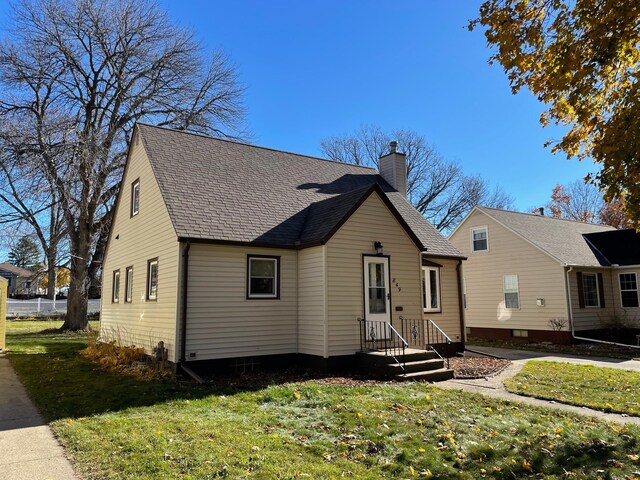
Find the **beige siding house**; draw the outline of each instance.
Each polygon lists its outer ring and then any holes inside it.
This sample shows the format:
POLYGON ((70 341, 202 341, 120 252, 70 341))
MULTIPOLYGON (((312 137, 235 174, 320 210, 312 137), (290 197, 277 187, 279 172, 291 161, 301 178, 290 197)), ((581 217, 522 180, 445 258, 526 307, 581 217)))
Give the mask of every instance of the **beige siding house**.
POLYGON ((382 176, 372 169, 140 124, 136 125, 105 257, 100 338, 144 347, 150 354, 160 341, 168 350, 169 360, 176 363, 211 361, 233 369, 277 359, 286 363, 301 359, 325 367, 347 365, 363 347, 371 325, 383 325, 387 335, 406 337, 407 346, 428 349, 425 324, 447 336, 452 348, 462 349, 464 332, 460 265, 464 257, 406 201, 405 156, 394 149, 380 160, 382 176))
POLYGON ((474 337, 531 341, 569 342, 574 337, 603 337, 603 332, 623 317, 634 318, 639 314, 638 303, 637 273, 640 269, 632 266, 640 263, 640 251, 633 253, 633 247, 628 247, 622 257, 613 259, 611 251, 621 252, 622 238, 636 233, 629 231, 619 231, 607 226, 570 221, 545 216, 480 207, 475 207, 451 235, 449 240, 469 259, 464 263, 463 276, 466 326, 468 334, 474 337), (621 287, 628 287, 624 302, 621 297, 621 287))
POLYGON ((39 279, 38 275, 31 271, 8 263, 0 263, 0 277, 6 279, 8 284, 8 289, 7 293, 9 297, 31 296, 38 293, 39 279))

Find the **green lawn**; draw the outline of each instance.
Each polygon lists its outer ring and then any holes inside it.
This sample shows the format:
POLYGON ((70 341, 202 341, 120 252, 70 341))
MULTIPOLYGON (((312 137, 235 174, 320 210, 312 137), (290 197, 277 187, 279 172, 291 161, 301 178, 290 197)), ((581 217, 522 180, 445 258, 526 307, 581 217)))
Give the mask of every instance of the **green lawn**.
POLYGON ((305 478, 463 478, 467 479, 486 478, 562 478, 631 478, 640 467, 637 451, 640 447, 640 429, 603 423, 587 418, 417 384, 334 385, 318 380, 241 389, 199 386, 162 381, 144 381, 100 371, 75 353, 87 342, 82 335, 33 333, 48 326, 35 322, 30 325, 9 323, 10 358, 23 382, 86 479, 122 479, 305 478))
POLYGON ((505 385, 510 392, 581 406, 612 412, 621 413, 640 416, 640 373, 631 371, 609 368, 556 362, 536 361, 528 361, 516 377, 505 381, 505 385))

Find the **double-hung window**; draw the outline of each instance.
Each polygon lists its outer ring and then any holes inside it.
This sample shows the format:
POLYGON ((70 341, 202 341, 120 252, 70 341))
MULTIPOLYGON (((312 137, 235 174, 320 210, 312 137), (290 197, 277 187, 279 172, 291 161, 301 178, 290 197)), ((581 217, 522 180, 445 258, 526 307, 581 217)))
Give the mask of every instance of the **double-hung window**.
POLYGON ((595 273, 582 273, 582 284, 584 303, 584 307, 600 307, 599 289, 598 280, 598 275, 595 273))
POLYGON ((635 272, 629 273, 619 273, 619 279, 622 307, 629 308, 639 307, 638 287, 637 276, 635 272))
POLYGON ((146 299, 154 301, 157 300, 158 284, 158 258, 153 258, 155 259, 148 260, 147 267, 147 278, 146 299))
POLYGON ((476 227, 471 230, 472 250, 473 252, 484 251, 488 251, 488 229, 485 225, 481 227, 476 227))
POLYGON ((518 276, 516 275, 510 274, 503 276, 503 288, 504 296, 505 308, 512 309, 516 309, 520 308, 519 301, 519 295, 518 276))
POLYGON ((115 303, 119 303, 120 278, 120 270, 117 270, 113 272, 112 298, 112 302, 115 303))
POLYGON ((131 303, 132 301, 133 274, 133 267, 131 266, 126 268, 125 275, 125 303, 131 303))
POLYGON ((280 257, 262 256, 253 256, 249 255, 247 262, 247 299, 275 299, 279 298, 279 277, 280 257))
POLYGON ((422 267, 423 304, 425 312, 437 312, 441 311, 440 300, 439 275, 439 267, 422 267))

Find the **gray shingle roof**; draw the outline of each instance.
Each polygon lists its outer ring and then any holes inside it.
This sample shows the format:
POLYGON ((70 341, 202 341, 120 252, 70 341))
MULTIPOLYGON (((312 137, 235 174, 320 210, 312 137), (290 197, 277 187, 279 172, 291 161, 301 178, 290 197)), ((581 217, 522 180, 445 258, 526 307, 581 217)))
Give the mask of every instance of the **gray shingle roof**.
POLYGON ((29 270, 7 263, 0 263, 0 271, 8 272, 16 275, 20 277, 31 277, 33 274, 33 272, 29 270))
POLYGON ((218 139, 192 133, 139 124, 137 127, 178 237, 182 239, 235 242, 274 246, 293 247, 326 241, 327 237, 373 187, 386 197, 401 216, 416 239, 433 255, 463 257, 443 236, 373 169, 218 139))
POLYGON ((597 266, 601 265, 596 255, 582 236, 585 234, 615 230, 613 227, 553 218, 553 217, 481 207, 476 208, 490 217, 519 234, 527 240, 564 264, 582 266, 597 266))

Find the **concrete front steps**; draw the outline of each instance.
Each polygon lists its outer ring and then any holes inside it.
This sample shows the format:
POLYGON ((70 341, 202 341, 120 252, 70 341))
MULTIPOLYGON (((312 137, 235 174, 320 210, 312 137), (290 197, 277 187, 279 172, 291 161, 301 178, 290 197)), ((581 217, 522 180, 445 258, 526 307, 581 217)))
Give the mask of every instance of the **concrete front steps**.
POLYGON ((392 355, 388 355, 383 351, 358 352, 357 356, 359 365, 362 371, 370 375, 408 381, 420 381, 437 382, 453 378, 453 370, 445 368, 444 361, 433 351, 413 349, 405 349, 404 358, 402 354, 396 355, 399 365, 392 355))

